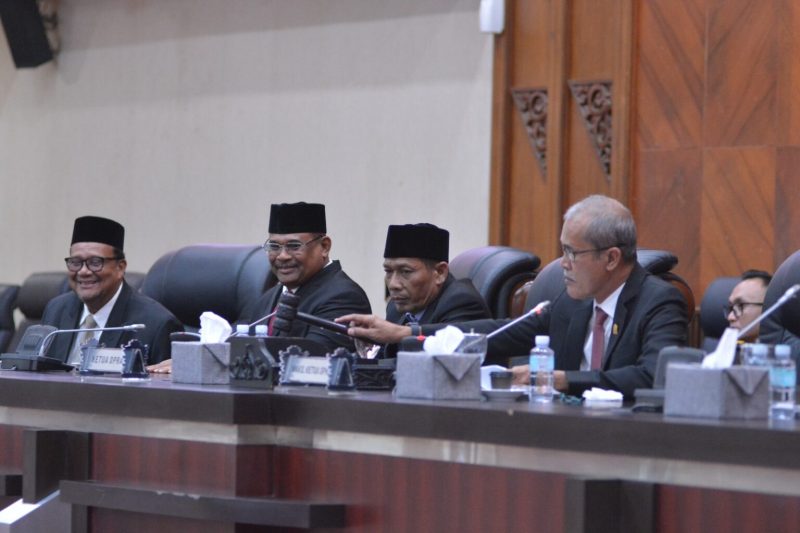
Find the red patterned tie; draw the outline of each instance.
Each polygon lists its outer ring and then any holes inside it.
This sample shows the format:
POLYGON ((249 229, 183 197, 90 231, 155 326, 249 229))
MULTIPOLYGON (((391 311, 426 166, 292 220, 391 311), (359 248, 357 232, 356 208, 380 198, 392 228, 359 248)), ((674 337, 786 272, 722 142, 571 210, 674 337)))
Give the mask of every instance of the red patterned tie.
POLYGON ((608 316, 600 307, 595 307, 595 318, 593 328, 591 363, 591 369, 596 370, 601 368, 605 345, 605 331, 604 324, 608 316))

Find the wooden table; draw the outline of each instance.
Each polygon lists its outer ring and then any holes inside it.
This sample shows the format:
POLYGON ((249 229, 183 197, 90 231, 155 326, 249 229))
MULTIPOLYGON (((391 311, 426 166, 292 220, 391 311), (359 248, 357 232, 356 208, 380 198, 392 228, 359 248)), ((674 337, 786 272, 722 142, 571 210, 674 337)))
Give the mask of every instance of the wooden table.
POLYGON ((0 385, 0 466, 13 485, 14 475, 24 472, 23 493, 31 502, 60 486, 60 499, 76 506, 75 530, 151 533, 157 531, 199 532, 333 530, 368 532, 519 531, 689 531, 800 531, 800 432, 795 422, 772 428, 769 421, 735 422, 669 418, 626 410, 505 402, 440 402, 398 399, 387 393, 328 394, 324 389, 298 387, 264 391, 216 386, 179 385, 158 377, 143 383, 127 383, 117 378, 81 378, 73 375, 1 372, 0 385))

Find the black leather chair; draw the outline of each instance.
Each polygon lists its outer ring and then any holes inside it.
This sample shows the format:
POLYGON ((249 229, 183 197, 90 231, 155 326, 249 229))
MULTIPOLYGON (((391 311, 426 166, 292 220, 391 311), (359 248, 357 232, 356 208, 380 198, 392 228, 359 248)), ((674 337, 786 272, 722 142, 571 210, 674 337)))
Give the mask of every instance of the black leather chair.
POLYGON ((449 263, 450 271, 456 279, 469 278, 485 300, 494 318, 505 318, 509 316, 511 299, 516 289, 527 281, 535 278, 537 269, 541 261, 536 255, 519 249, 503 246, 487 246, 470 249, 453 258, 449 263))
POLYGON ((729 324, 724 314, 723 307, 727 304, 731 291, 742 279, 738 277, 721 277, 716 279, 709 285, 704 294, 700 304, 699 319, 703 337, 701 348, 707 352, 713 351, 726 328, 729 324))
MULTIPOLYGON (((789 344, 792 348, 792 355, 797 360, 800 356, 800 296, 796 296, 787 301, 783 306, 761 322, 759 340, 769 344, 789 344)), ((764 307, 765 311, 775 304, 782 295, 792 286, 800 283, 800 251, 796 251, 781 264, 773 276, 766 293, 764 307)))
POLYGON ((58 272, 43 272, 33 273, 25 279, 19 290, 17 298, 17 306, 23 315, 23 317, 15 331, 8 346, 8 351, 13 352, 29 326, 40 324, 45 307, 52 298, 70 290, 67 273, 63 271, 58 272))
POLYGON ((167 253, 156 261, 147 273, 140 291, 144 294, 158 301, 173 313, 184 325, 187 331, 196 331, 199 327, 199 316, 206 311, 213 311, 233 324, 249 303, 260 296, 275 282, 270 272, 268 259, 260 246, 247 245, 201 244, 189 246, 167 253))
POLYGON ((16 307, 17 298, 20 286, 11 284, 0 284, 0 353, 5 352, 14 334, 15 330, 14 311, 16 307))

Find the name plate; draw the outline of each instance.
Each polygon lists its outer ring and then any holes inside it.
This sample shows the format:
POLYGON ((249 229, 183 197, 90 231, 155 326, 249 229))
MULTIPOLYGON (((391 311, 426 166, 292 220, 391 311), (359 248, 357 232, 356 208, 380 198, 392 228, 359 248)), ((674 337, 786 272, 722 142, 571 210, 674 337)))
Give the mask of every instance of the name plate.
POLYGON ((86 356, 81 366, 81 371, 86 371, 102 373, 113 373, 122 374, 124 366, 124 350, 120 348, 94 348, 87 351, 86 356))
POLYGON ((120 348, 110 348, 99 345, 94 338, 81 347, 81 359, 78 372, 83 375, 106 375, 111 374, 120 375, 124 378, 147 378, 146 362, 147 348, 136 339, 131 340, 128 344, 120 348))
POLYGON ((297 346, 291 346, 288 350, 280 352, 281 369, 279 382, 283 385, 303 384, 308 385, 327 385, 329 373, 329 361, 327 357, 311 356, 306 352, 301 351, 297 346))

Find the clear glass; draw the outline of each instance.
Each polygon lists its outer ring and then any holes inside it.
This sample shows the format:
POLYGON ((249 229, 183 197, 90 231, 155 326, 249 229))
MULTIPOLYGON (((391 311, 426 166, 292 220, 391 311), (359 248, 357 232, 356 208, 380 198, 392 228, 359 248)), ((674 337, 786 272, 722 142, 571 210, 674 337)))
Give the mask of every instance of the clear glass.
POLYGON ((481 355, 481 363, 484 362, 488 346, 488 340, 484 334, 474 333, 464 333, 464 338, 459 346, 456 350, 456 352, 463 353, 473 353, 481 355))

